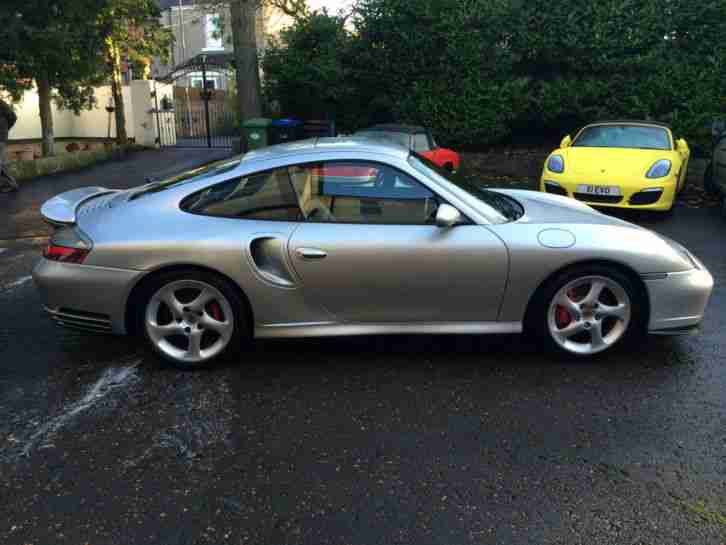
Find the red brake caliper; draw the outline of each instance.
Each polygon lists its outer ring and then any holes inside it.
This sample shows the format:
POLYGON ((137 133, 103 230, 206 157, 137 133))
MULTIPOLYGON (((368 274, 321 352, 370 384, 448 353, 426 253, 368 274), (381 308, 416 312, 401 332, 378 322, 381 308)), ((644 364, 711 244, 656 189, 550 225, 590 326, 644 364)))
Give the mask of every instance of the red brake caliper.
POLYGON ((210 314, 215 320, 222 322, 224 321, 224 316, 221 307, 217 301, 213 301, 208 304, 207 308, 210 314))
MULTIPOLYGON (((556 325, 558 329, 562 329, 568 326, 572 321, 572 317, 569 312, 564 306, 558 305, 556 308, 555 317, 556 325)), ((575 297, 574 289, 572 289, 567 292, 567 296, 574 301, 575 297)))

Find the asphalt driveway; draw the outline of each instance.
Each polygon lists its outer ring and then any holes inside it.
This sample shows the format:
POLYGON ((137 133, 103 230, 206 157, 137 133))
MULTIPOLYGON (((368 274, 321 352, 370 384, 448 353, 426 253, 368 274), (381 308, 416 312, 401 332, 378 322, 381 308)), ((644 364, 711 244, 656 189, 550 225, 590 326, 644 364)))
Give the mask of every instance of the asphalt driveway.
POLYGON ((543 354, 520 337, 410 336, 257 342, 240 360, 205 372, 183 373, 165 368, 130 339, 89 335, 56 329, 42 311, 29 275, 44 239, 37 211, 44 198, 61 190, 91 183, 122 188, 142 182, 143 176, 211 159, 205 152, 191 158, 187 152, 143 153, 124 163, 109 163, 81 173, 32 182, 8 200, 0 201, 0 349, 0 544, 281 544, 285 543, 412 544, 726 544, 726 262, 723 241, 726 225, 715 207, 678 205, 672 217, 629 216, 687 245, 712 271, 717 283, 701 335, 691 337, 650 339, 634 350, 605 356, 586 364, 543 354))

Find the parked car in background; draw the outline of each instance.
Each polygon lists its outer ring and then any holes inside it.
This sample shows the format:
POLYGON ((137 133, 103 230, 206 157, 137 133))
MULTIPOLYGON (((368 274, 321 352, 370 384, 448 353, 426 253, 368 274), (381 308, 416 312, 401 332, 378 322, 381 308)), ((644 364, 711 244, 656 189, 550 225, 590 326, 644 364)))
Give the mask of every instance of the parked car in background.
POLYGON ((685 139, 676 139, 668 125, 646 121, 609 121, 589 125, 580 130, 573 140, 569 135, 564 137, 559 148, 550 154, 544 165, 539 190, 549 193, 568 196, 592 205, 612 207, 668 211, 672 209, 676 195, 685 187, 690 151, 685 139))
POLYGON ((384 138, 395 142, 425 157, 440 167, 452 172, 458 171, 460 167, 460 157, 458 153, 450 149, 439 147, 435 141, 430 130, 420 126, 389 124, 381 124, 359 131, 354 135, 375 138, 384 138))
POLYGON ((707 167, 704 176, 704 187, 709 193, 718 195, 721 199, 723 213, 726 218, 726 128, 722 123, 714 134, 714 143, 711 161, 707 167))
POLYGON ((492 334, 530 332, 551 348, 577 357, 599 354, 643 333, 682 334, 700 325, 714 281, 702 263, 680 244, 658 234, 598 212, 574 200, 532 191, 485 189, 482 185, 452 176, 425 158, 399 146, 366 138, 321 138, 268 147, 123 192, 90 186, 60 194, 43 205, 40 212, 56 229, 32 274, 47 310, 60 325, 98 332, 138 334, 160 357, 183 369, 204 366, 251 339, 378 334, 492 334))

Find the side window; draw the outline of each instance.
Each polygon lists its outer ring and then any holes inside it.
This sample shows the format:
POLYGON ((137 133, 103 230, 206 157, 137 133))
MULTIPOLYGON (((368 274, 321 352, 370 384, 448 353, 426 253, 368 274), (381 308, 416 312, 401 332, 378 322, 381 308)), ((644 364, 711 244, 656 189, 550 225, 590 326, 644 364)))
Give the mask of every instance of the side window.
POLYGON ((425 133, 415 133, 413 140, 413 151, 420 153, 423 152, 430 151, 431 147, 429 142, 428 137, 425 133))
POLYGON ((288 221, 298 221, 304 219, 290 181, 287 172, 284 168, 239 178, 234 178, 207 188, 188 197, 181 204, 182 209, 189 212, 206 215, 247 219, 288 221))
POLYGON ((306 220, 312 222, 324 222, 378 224, 425 224, 432 223, 438 203, 434 194, 412 177, 393 168, 375 163, 342 161, 301 165, 290 167, 290 176, 306 220))

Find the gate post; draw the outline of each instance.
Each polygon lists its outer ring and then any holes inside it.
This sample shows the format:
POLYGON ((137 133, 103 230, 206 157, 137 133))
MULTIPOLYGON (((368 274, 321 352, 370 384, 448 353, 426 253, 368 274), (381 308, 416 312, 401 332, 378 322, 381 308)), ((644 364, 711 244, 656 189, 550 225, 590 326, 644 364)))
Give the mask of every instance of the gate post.
POLYGON ((143 146, 154 146, 156 142, 156 138, 154 125, 151 81, 147 80, 133 80, 130 85, 131 95, 132 112, 133 132, 136 143, 143 146))
POLYGON ((203 82, 201 96, 204 103, 205 117, 207 141, 207 147, 212 149, 211 131, 209 107, 209 101, 211 93, 207 88, 206 69, 206 54, 201 57, 202 76, 203 82))

